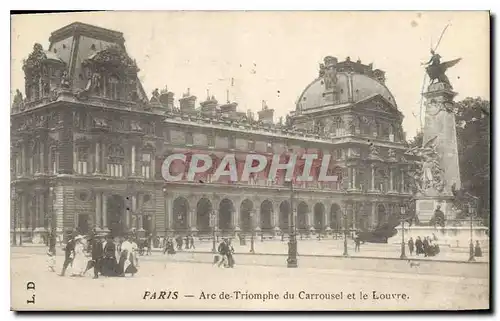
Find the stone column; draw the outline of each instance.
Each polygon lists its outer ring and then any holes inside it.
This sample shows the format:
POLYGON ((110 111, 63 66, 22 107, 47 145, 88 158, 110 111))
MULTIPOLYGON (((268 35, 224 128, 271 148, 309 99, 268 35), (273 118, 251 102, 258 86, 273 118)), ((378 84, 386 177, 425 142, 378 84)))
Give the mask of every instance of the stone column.
POLYGON ((43 228, 45 228, 45 214, 46 216, 45 209, 45 193, 43 192, 41 193, 39 193, 39 216, 38 227, 43 228))
POLYGON ((352 189, 353 188, 352 183, 352 167, 348 167, 348 189, 352 189))
POLYGON ((107 147, 105 142, 102 142, 101 145, 102 145, 101 154, 101 172, 109 175, 109 173, 107 173, 107 163, 106 159, 107 155, 107 147))
POLYGON ((232 225, 235 231, 240 231, 241 221, 241 219, 240 214, 241 216, 240 209, 241 209, 240 206, 235 206, 232 217, 232 225))
POLYGON ((196 209, 191 209, 190 212, 190 229, 192 232, 196 232, 198 231, 197 226, 197 216, 196 209))
POLYGON ((77 173, 78 171, 78 155, 76 146, 73 146, 73 172, 77 173))
POLYGON ((377 215, 377 204, 376 202, 372 202, 371 205, 372 214, 371 212, 372 220, 371 218, 372 222, 371 221, 372 226, 376 226, 378 224, 377 215))
POLYGON ((254 210, 253 215, 254 222, 253 222, 255 227, 255 231, 261 231, 261 227, 262 223, 261 220, 261 216, 260 207, 258 207, 258 208, 254 210))
POLYGON ((166 206, 166 215, 168 230, 172 230, 174 229, 173 222, 173 205, 172 198, 170 195, 166 195, 168 196, 165 198, 166 206))
POLYGON ((376 175, 375 171, 375 167, 373 164, 371 167, 371 189, 372 191, 375 190, 375 175, 376 175))
POLYGON ((107 196, 104 192, 102 195, 102 222, 103 220, 102 227, 103 225, 103 230, 108 230, 107 211, 107 196))
POLYGON ((389 169, 390 173, 390 192, 393 192, 394 190, 394 170, 391 166, 389 169))
POLYGON ((26 152, 26 144, 22 143, 21 146, 21 175, 23 176, 26 172, 27 165, 26 152))
POLYGON ((357 189, 356 179, 356 175, 357 169, 358 168, 354 167, 352 169, 352 187, 353 189, 357 189))
POLYGON ((405 174, 404 169, 401 169, 401 191, 399 192, 404 193, 405 191, 405 180, 404 178, 405 174))
POLYGON ((45 152, 44 154, 45 146, 45 145, 43 141, 41 141, 40 144, 40 157, 39 172, 44 173, 45 173, 45 165, 44 158, 45 152))
POLYGON ((96 142, 95 145, 95 171, 94 169, 95 174, 97 174, 101 172, 101 163, 100 159, 101 155, 100 148, 101 146, 99 142, 96 142))
POLYGON ((352 208, 352 219, 353 229, 356 229, 357 227, 357 217, 358 213, 357 212, 359 209, 359 205, 357 203, 353 203, 352 208))
POLYGON ((101 212, 102 208, 102 193, 100 192, 96 192, 95 199, 95 224, 96 228, 102 229, 103 225, 101 212))
POLYGON ((132 144, 131 149, 131 176, 136 176, 136 151, 135 144, 132 144))

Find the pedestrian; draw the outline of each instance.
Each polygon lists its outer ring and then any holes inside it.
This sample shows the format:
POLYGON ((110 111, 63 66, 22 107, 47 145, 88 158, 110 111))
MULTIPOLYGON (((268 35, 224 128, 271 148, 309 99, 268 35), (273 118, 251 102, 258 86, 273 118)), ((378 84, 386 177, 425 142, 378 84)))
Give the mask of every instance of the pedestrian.
POLYGON ((479 241, 477 239, 476 242, 474 254, 475 257, 482 257, 482 252, 479 241))
POLYGON ((430 247, 429 238, 430 237, 425 237, 422 243, 423 245, 423 247, 424 257, 428 257, 430 247))
POLYGON ((189 239, 190 243, 190 244, 189 248, 196 249, 194 242, 194 237, 191 235, 189 239))
POLYGON ((423 254, 424 253, 423 248, 423 243, 420 236, 418 236, 415 242, 416 252, 417 257, 419 254, 423 254))
POLYGON ((227 239, 227 246, 228 250, 227 254, 228 262, 228 266, 229 268, 233 268, 235 264, 234 255, 234 249, 232 245, 231 239, 227 239))
POLYGON ((85 273, 92 268, 94 269, 94 279, 97 279, 99 275, 101 267, 101 263, 104 251, 103 248, 103 237, 101 236, 95 235, 91 241, 90 243, 91 261, 88 262, 87 267, 85 273))
POLYGON ((408 241, 408 246, 410 254, 411 255, 413 254, 414 248, 414 242, 411 236, 410 239, 408 241))
POLYGON ((361 241, 359 235, 356 235, 355 240, 354 238, 355 246, 355 252, 360 252, 360 245, 361 241))
POLYGON ((149 236, 147 240, 147 253, 145 254, 150 255, 152 254, 152 245, 153 239, 152 234, 149 234, 149 236))
POLYGON ((65 258, 60 276, 64 276, 66 271, 68 267, 73 262, 75 255, 75 251, 74 253, 75 247, 75 241, 73 237, 74 236, 70 236, 66 245, 65 250, 65 258))
POLYGON ((223 241, 219 244, 218 248, 218 252, 220 256, 217 260, 214 260, 214 264, 218 262, 218 267, 221 267, 222 265, 226 266, 227 262, 227 256, 229 252, 229 248, 227 244, 227 239, 223 239, 223 241))

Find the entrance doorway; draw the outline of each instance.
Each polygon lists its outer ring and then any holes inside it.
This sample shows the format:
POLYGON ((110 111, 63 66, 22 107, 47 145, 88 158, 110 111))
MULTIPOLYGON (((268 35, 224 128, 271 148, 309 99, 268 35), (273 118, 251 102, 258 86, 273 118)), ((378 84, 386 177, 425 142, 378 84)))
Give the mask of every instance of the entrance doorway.
POLYGON ((79 214, 78 216, 77 229, 79 234, 84 235, 88 235, 89 229, 89 215, 87 214, 79 214))
POLYGON ((107 225, 113 237, 122 236, 124 232, 125 203, 123 197, 119 195, 113 195, 108 199, 107 206, 107 225))

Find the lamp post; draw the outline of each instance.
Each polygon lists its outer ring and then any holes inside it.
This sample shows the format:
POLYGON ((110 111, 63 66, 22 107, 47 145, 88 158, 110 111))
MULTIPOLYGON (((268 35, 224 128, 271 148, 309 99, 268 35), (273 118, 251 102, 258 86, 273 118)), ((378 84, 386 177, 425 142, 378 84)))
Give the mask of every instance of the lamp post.
POLYGON ((13 230, 13 246, 16 246, 17 244, 17 236, 16 232, 17 226, 17 202, 15 190, 15 187, 12 187, 11 190, 11 201, 13 204, 13 212, 12 214, 14 215, 13 230))
POLYGON ((405 246, 404 231, 405 216, 406 208, 404 204, 401 204, 400 208, 401 214, 400 218, 401 222, 402 235, 401 248, 401 252, 400 259, 407 259, 405 252, 405 246))
POLYGON ((164 203, 165 221, 165 229, 164 234, 166 239, 168 237, 169 221, 169 216, 167 210, 167 188, 165 185, 162 190, 164 195, 164 203))
POLYGON ((347 238, 348 234, 348 230, 347 211, 347 204, 345 204, 344 213, 343 212, 344 228, 344 249, 343 256, 347 257, 349 255, 348 253, 347 238))
POLYGON ((250 214, 251 233, 251 242, 250 253, 254 254, 255 253, 254 248, 254 239, 255 231, 254 218, 254 214, 253 210, 250 214))
POLYGON ((210 212, 210 217, 212 229, 212 234, 213 239, 212 244, 212 252, 215 253, 217 252, 216 243, 216 232, 215 221, 216 215, 214 210, 212 210, 211 214, 210 212))
POLYGON ((290 216, 289 220, 290 224, 290 234, 288 246, 288 250, 287 267, 290 268, 298 268, 297 251, 297 244, 295 228, 295 210, 293 204, 294 193, 293 186, 293 181, 290 181, 290 216))
POLYGON ((49 250, 54 251, 55 253, 56 241, 56 231, 55 224, 56 226, 56 221, 54 218, 54 202, 53 195, 54 187, 50 186, 49 189, 49 196, 50 208, 51 212, 49 218, 50 218, 49 223, 50 234, 49 243, 49 250))
POLYGON ((475 262, 474 248, 473 239, 473 219, 475 215, 474 210, 475 212, 474 204, 475 203, 471 202, 468 209, 469 210, 470 224, 470 243, 469 248, 470 246, 469 260, 467 261, 471 262, 475 262))

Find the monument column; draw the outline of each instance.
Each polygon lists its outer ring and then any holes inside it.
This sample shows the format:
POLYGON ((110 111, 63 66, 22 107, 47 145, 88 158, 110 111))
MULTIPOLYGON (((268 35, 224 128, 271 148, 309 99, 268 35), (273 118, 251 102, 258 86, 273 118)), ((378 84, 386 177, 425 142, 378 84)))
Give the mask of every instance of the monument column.
POLYGON ((422 147, 431 152, 421 153, 422 163, 421 191, 417 197, 416 205, 419 221, 423 223, 429 222, 433 216, 439 204, 446 218, 453 218, 456 216, 452 209, 452 202, 453 196, 451 188, 455 184, 456 190, 460 189, 461 184, 460 177, 456 130, 455 119, 455 115, 452 111, 454 103, 453 100, 457 93, 453 92, 451 86, 445 82, 440 82, 429 85, 427 92, 423 93, 426 109, 424 134, 422 147))

